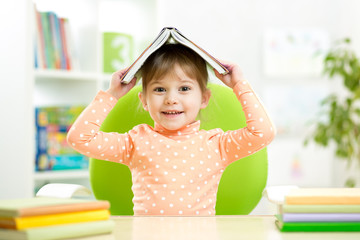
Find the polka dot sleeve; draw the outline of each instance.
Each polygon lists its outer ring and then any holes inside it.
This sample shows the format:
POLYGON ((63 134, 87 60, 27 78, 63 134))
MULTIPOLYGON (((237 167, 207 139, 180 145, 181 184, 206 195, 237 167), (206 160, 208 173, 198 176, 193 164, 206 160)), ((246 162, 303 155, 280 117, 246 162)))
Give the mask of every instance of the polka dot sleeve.
POLYGON ((260 100, 256 95, 247 81, 241 81, 233 88, 233 92, 235 93, 243 108, 246 120, 246 124, 247 126, 241 129, 233 131, 228 131, 221 135, 219 140, 221 154, 223 159, 226 159, 227 164, 228 164, 234 161, 252 154, 260 150, 269 144, 275 136, 275 128, 264 107, 260 100))
POLYGON ((117 100, 109 94, 103 91, 99 91, 92 103, 82 112, 68 132, 67 139, 68 142, 74 149, 83 154, 90 157, 118 162, 126 164, 132 144, 129 134, 109 133, 99 131, 100 126, 108 114, 116 104, 117 100))

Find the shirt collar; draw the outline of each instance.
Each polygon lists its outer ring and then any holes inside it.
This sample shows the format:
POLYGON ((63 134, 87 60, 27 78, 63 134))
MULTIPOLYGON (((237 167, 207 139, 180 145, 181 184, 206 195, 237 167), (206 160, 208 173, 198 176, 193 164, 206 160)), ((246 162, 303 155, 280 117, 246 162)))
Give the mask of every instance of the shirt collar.
POLYGON ((176 130, 168 130, 164 128, 160 125, 156 123, 155 124, 154 130, 159 133, 161 134, 169 137, 174 136, 181 136, 193 134, 199 131, 200 127, 200 120, 199 120, 187 125, 180 129, 176 130))

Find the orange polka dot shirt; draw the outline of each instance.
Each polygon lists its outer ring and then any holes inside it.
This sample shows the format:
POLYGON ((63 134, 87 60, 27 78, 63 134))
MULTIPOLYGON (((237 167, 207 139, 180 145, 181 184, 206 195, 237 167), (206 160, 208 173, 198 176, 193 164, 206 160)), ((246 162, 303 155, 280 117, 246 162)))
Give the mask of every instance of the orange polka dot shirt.
POLYGON ((105 92, 99 91, 92 103, 87 107, 74 123, 68 134, 68 141, 71 146, 81 153, 90 157, 111 161, 127 165, 131 170, 133 184, 132 188, 134 195, 133 201, 134 205, 134 215, 208 215, 215 215, 215 208, 218 185, 224 169, 232 162, 252 154, 268 145, 275 136, 275 129, 263 106, 247 81, 237 83, 233 90, 242 105, 246 118, 247 126, 241 129, 224 132, 220 129, 214 129, 209 131, 199 130, 200 121, 195 122, 176 131, 169 131, 156 124, 152 127, 145 124, 138 125, 125 134, 101 132, 99 129, 103 121, 116 103, 116 98, 105 92))

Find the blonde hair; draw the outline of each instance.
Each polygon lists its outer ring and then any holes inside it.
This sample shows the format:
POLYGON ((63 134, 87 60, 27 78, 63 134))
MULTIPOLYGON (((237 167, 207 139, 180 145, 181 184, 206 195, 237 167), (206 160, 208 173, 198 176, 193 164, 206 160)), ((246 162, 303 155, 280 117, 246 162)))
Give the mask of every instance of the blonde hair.
POLYGON ((208 75, 206 63, 204 59, 191 49, 180 44, 165 44, 152 54, 145 62, 141 68, 142 84, 143 91, 145 94, 147 85, 154 79, 160 79, 174 69, 175 65, 178 64, 187 75, 192 78, 196 79, 199 84, 202 93, 205 93, 207 89, 208 75))

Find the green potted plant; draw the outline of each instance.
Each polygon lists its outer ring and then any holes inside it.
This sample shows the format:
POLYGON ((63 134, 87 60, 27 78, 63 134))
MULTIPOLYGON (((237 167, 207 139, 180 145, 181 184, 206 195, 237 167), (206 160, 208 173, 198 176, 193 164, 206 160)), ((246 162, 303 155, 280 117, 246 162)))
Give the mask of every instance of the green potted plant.
MULTIPOLYGON (((321 112, 315 123, 315 128, 306 139, 304 143, 306 146, 311 139, 317 144, 326 147, 334 143, 335 151, 335 156, 347 161, 347 167, 360 166, 360 61, 350 46, 351 42, 350 39, 345 39, 336 43, 327 53, 323 61, 324 67, 324 74, 331 79, 340 77, 346 90, 345 96, 339 96, 336 94, 331 94, 322 101, 321 104, 324 111, 321 112)), ((356 179, 353 177, 349 177, 345 184, 348 188, 356 186, 356 179)), ((360 175, 360 168, 356 172, 360 175)))

